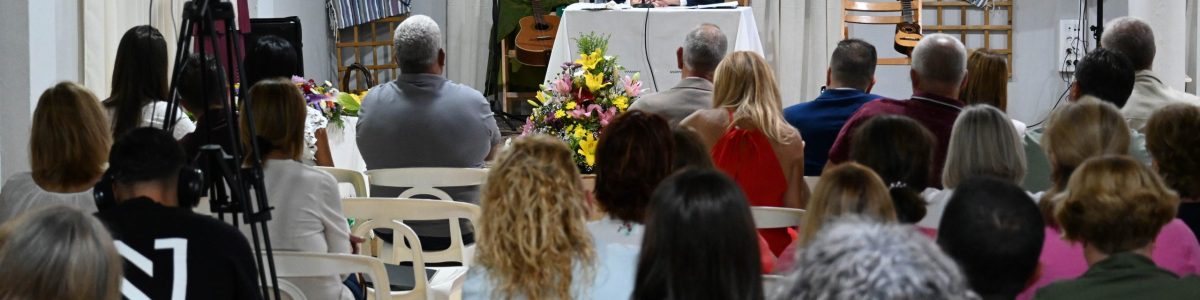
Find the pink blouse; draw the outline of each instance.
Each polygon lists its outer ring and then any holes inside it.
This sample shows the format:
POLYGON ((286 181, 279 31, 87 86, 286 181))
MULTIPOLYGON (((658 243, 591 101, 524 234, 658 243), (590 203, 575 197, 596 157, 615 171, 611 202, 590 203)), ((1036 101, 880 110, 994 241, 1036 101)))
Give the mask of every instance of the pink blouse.
MULTIPOLYGON (((1050 227, 1046 227, 1043 249, 1039 259, 1041 265, 1040 276, 1033 286, 1029 287, 1018 296, 1017 300, 1027 300, 1033 297, 1037 289, 1057 281, 1077 278, 1087 270, 1088 266, 1083 256, 1083 250, 1081 244, 1073 244, 1061 239, 1061 231, 1050 227)), ((1195 274, 1200 274, 1200 243, 1185 223, 1178 219, 1174 219, 1163 228, 1156 238, 1152 258, 1156 265, 1164 269, 1169 270, 1181 276, 1195 274)))

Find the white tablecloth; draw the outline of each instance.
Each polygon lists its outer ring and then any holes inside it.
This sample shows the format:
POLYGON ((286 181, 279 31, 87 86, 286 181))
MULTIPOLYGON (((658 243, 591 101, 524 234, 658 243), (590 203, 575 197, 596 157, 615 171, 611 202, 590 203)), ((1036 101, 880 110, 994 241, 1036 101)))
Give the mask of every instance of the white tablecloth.
POLYGON ((343 116, 344 126, 340 127, 332 122, 327 126, 326 131, 331 154, 335 167, 366 172, 366 165, 358 149, 356 142, 356 124, 359 118, 343 116))
POLYGON ((728 38, 730 52, 745 50, 763 53, 763 48, 752 11, 748 6, 731 9, 703 9, 669 8, 588 11, 582 10, 580 4, 573 4, 565 9, 556 37, 545 79, 547 81, 554 79, 561 71, 560 64, 579 58, 574 40, 581 35, 591 32, 610 36, 608 55, 618 56, 618 63, 626 68, 628 75, 640 71, 644 89, 654 92, 671 88, 681 80, 675 53, 677 48, 683 46, 686 34, 700 24, 711 23, 719 26, 728 38), (647 60, 653 68, 647 67, 647 60))

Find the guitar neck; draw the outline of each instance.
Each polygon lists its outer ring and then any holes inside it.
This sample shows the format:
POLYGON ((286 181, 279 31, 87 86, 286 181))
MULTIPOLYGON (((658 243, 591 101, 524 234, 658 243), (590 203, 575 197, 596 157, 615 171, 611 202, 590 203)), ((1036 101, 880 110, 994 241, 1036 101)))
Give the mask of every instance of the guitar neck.
POLYGON ((901 4, 902 4, 902 8, 901 13, 902 11, 903 20, 907 23, 915 23, 913 15, 911 0, 900 0, 901 4))
POLYGON ((531 0, 532 15, 538 24, 544 23, 544 19, 543 17, 545 14, 544 10, 539 0, 531 0))

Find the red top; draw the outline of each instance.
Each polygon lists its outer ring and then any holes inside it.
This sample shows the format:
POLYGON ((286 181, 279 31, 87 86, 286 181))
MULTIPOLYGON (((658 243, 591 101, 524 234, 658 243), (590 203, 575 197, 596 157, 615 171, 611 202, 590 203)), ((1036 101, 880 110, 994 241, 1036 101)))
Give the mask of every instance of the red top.
POLYGON ((860 125, 872 117, 880 115, 902 115, 912 118, 921 124, 933 134, 936 139, 929 184, 937 189, 942 187, 941 175, 948 149, 949 140, 954 123, 959 113, 965 105, 962 101, 926 93, 918 92, 913 95, 912 99, 904 100, 883 99, 875 100, 864 105, 846 122, 829 152, 829 161, 835 164, 849 160, 850 146, 854 131, 860 125))
MULTIPOLYGON (((787 182, 783 170, 767 136, 759 130, 748 130, 732 127, 716 143, 711 152, 714 164, 736 182, 745 194, 751 206, 767 206, 782 207, 784 195, 787 189, 787 182)), ((788 245, 792 239, 785 228, 759 230, 760 235, 766 240, 774 254, 779 255, 788 245)))

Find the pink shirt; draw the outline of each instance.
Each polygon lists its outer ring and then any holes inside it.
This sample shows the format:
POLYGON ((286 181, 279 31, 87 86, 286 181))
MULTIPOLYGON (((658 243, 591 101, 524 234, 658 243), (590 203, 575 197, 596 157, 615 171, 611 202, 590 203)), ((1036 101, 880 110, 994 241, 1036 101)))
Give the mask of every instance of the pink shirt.
MULTIPOLYGON (((1033 286, 1022 292, 1016 299, 1021 300, 1031 299, 1038 289, 1057 281, 1077 278, 1087 270, 1088 266, 1083 256, 1083 250, 1081 244, 1073 244, 1061 239, 1061 231, 1046 226, 1044 245, 1039 261, 1041 265, 1040 277, 1033 286)), ((1180 276, 1195 274, 1200 274, 1200 243, 1185 223, 1178 219, 1174 219, 1164 227, 1156 238, 1152 258, 1156 265, 1164 269, 1169 270, 1180 276)))

